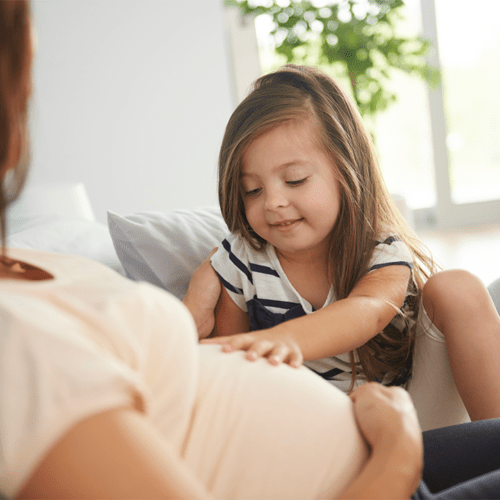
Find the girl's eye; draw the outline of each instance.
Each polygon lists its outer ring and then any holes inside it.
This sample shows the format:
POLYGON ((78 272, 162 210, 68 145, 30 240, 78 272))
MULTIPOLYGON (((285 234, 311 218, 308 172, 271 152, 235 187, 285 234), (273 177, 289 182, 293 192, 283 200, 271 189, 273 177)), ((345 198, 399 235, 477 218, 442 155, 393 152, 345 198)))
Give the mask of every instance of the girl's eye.
POLYGON ((299 180, 287 181, 286 183, 291 186, 298 186, 306 182, 308 178, 307 177, 299 180))
POLYGON ((246 191, 245 192, 245 196, 255 196, 259 194, 261 190, 260 188, 257 188, 252 190, 246 191))

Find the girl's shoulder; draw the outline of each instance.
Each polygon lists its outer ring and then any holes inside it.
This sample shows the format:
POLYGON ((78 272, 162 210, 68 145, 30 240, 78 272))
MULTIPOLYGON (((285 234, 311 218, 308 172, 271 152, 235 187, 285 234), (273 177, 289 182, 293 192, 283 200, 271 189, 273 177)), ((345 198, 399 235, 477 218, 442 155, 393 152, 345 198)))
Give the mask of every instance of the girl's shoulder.
POLYGON ((223 261, 231 261, 234 265, 238 265, 238 261, 247 266, 251 264, 263 264, 268 263, 270 258, 267 246, 265 246, 261 251, 255 248, 244 238, 240 235, 233 233, 228 233, 222 241, 217 251, 211 259, 212 263, 223 261))
POLYGON ((246 301, 254 297, 257 285, 268 275, 279 276, 272 263, 269 259, 268 253, 265 248, 261 251, 254 248, 245 240, 241 236, 233 234, 228 234, 221 243, 217 251, 211 258, 211 265, 218 275, 221 282, 232 298, 241 309, 247 311, 246 301))
POLYGON ((236 233, 227 233, 221 243, 221 246, 227 250, 229 248, 233 251, 240 253, 246 252, 250 252, 253 250, 250 244, 240 235, 236 233))
POLYGON ((275 276, 279 276, 276 267, 276 263, 272 259, 271 253, 266 246, 261 250, 256 249, 247 241, 239 235, 235 234, 228 234, 221 243, 217 251, 211 258, 211 264, 226 288, 236 294, 248 296, 253 294, 256 283, 263 275, 262 273, 275 276))
POLYGON ((395 232, 389 231, 385 231, 378 233, 375 242, 375 247, 386 248, 390 247, 391 245, 402 246, 408 246, 404 242, 402 238, 395 232))
POLYGON ((369 267, 370 271, 383 266, 392 265, 406 265, 411 268, 413 265, 413 256, 409 247, 397 234, 390 231, 380 232, 377 237, 375 243, 372 256, 369 267))

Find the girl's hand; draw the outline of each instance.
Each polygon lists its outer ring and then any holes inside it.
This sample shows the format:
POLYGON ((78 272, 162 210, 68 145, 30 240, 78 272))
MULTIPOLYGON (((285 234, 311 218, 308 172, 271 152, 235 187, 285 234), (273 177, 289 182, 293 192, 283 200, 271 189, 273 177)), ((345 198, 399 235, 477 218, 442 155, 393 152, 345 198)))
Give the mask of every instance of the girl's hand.
POLYGON ((303 358, 302 353, 297 343, 292 339, 279 337, 276 333, 264 330, 257 332, 238 334, 229 336, 207 339, 201 342, 204 343, 221 344, 223 352, 233 352, 236 350, 242 350, 246 351, 246 358, 250 361, 254 361, 261 357, 267 358, 270 364, 276 366, 282 363, 288 364, 294 368, 299 368, 303 362, 303 358))
POLYGON ((212 333, 215 323, 215 308, 221 292, 221 285, 218 277, 211 265, 210 260, 211 256, 218 250, 214 248, 209 255, 196 270, 192 277, 186 294, 182 301, 190 311, 195 321, 198 331, 198 335, 200 339, 206 338, 212 333))

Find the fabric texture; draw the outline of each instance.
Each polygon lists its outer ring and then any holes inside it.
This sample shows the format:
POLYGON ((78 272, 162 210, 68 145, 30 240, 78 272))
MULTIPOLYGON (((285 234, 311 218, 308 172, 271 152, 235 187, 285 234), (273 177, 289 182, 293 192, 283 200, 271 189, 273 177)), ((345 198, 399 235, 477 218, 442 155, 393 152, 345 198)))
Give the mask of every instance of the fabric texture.
MULTIPOLYGON (((239 236, 228 235, 210 261, 230 296, 241 309, 249 313, 252 330, 268 328, 287 320, 314 312, 312 306, 298 294, 289 281, 282 269, 273 247, 269 245, 261 252, 255 250, 239 236)), ((412 369, 412 376, 406 386, 413 398, 422 429, 427 430, 469 421, 469 417, 455 385, 448 358, 444 336, 430 320, 421 304, 412 369)), ((344 392, 349 392, 351 381, 351 367, 348 352, 339 356, 304 362, 306 366, 344 392)), ((411 268, 412 258, 407 246, 392 235, 383 235, 375 249, 370 265, 370 271, 389 265, 406 265, 411 268)), ((323 307, 335 301, 334 293, 332 288, 323 307)), ((401 330, 402 326, 396 316, 392 323, 401 330)), ((356 384, 364 383, 363 377, 358 375, 356 384)))
POLYGON ((48 252, 77 255, 89 258, 102 263, 124 275, 124 271, 114 249, 113 244, 106 225, 96 221, 85 187, 82 183, 55 182, 26 187, 18 199, 10 205, 7 211, 7 246, 14 248, 30 249, 48 252))
POLYGON ((500 455, 498 451, 498 441, 500 434, 500 418, 482 421, 457 425, 425 432, 423 436, 424 446, 424 463, 423 480, 413 499, 418 500, 455 500, 459 499, 476 500, 500 499, 500 455))
MULTIPOLYGON (((315 312, 313 307, 297 292, 289 281, 281 266, 273 245, 267 245, 263 251, 256 251, 239 235, 228 235, 219 247, 218 251, 211 259, 212 264, 224 286, 235 303, 244 311, 248 312, 252 331, 270 328, 285 321, 315 312)), ((407 246, 393 235, 387 234, 381 236, 375 248, 369 267, 369 272, 390 265, 404 265, 412 269, 412 258, 407 246)), ((306 366, 345 392, 349 391, 351 380, 351 367, 348 352, 339 356, 304 362, 306 366)), ((323 307, 336 301, 332 286, 323 307)), ((396 317, 392 322, 400 331, 403 327, 396 317)), ((360 376, 360 382, 364 377, 360 376)))
POLYGON ((55 254, 16 250, 8 254, 38 266, 50 272, 56 279, 39 282, 27 282, 19 280, 0 280, 0 431, 2 450, 0 457, 0 490, 12 496, 50 447, 76 422, 93 414, 116 407, 131 406, 138 399, 152 420, 156 421, 171 443, 179 449, 183 440, 195 394, 196 369, 195 332, 191 316, 174 298, 147 284, 137 284, 90 260, 55 254), (164 335, 164 329, 171 330, 170 335, 164 335))
POLYGON ((30 225, 26 224, 16 232, 10 232, 7 238, 7 246, 14 248, 30 249, 65 254, 77 255, 92 259, 108 266, 121 274, 126 274, 117 256, 107 226, 99 222, 73 218, 40 218, 32 220, 30 225))
POLYGON ((246 361, 242 352, 224 354, 217 345, 198 345, 194 323, 186 308, 170 294, 146 283, 136 283, 89 259, 23 250, 11 250, 10 256, 38 266, 51 273, 56 279, 37 282, 0 280, 0 428, 0 491, 13 498, 47 451, 77 422, 94 414, 113 408, 127 406, 141 407, 151 422, 216 498, 306 498, 335 497, 352 481, 367 457, 367 448, 357 429, 349 398, 305 368, 295 370, 285 365, 273 367, 264 360, 254 363, 246 361))
POLYGON ((165 289, 181 300, 185 295, 193 272, 209 254, 212 249, 217 246, 227 231, 227 227, 223 220, 219 209, 215 207, 201 207, 193 210, 181 209, 159 212, 148 212, 136 213, 124 216, 108 211, 108 226, 117 255, 128 277, 138 281, 145 281, 165 289))
POLYGON ((496 308, 498 313, 500 314, 500 278, 499 278, 494 281, 488 286, 488 290, 491 296, 496 308))
POLYGON ((471 421, 457 389, 450 366, 446 344, 444 336, 430 320, 422 303, 421 304, 413 357, 413 373, 407 389, 411 396, 418 413, 420 425, 424 431, 471 421))

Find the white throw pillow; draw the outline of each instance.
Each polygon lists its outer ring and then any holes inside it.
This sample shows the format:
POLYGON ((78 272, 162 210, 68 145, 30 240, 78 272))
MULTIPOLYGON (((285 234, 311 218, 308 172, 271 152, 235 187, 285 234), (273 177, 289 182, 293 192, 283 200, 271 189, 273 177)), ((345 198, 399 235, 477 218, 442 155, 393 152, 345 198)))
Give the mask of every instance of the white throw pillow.
POLYGON ((500 278, 499 278, 494 281, 488 286, 488 289, 492 298, 498 313, 500 314, 500 278))
POLYGON ((149 282, 165 289, 180 299, 184 297, 193 273, 214 247, 218 246, 228 232, 227 228, 217 207, 202 207, 195 209, 177 209, 160 212, 144 212, 123 216, 108 211, 108 226, 119 259, 128 277, 135 280, 149 282))
POLYGON ((29 224, 25 224, 21 230, 7 236, 7 247, 30 249, 77 255, 89 258, 102 263, 124 275, 124 271, 116 254, 106 225, 95 221, 76 219, 64 219, 54 220, 50 217, 36 219, 29 224))
POLYGON ((9 233, 13 234, 42 223, 68 219, 75 220, 96 221, 84 183, 58 182, 53 182, 26 187, 16 201, 9 207, 7 212, 9 233))

